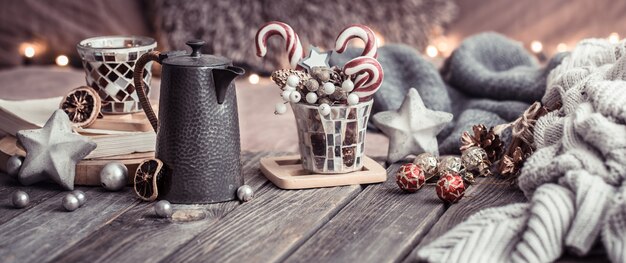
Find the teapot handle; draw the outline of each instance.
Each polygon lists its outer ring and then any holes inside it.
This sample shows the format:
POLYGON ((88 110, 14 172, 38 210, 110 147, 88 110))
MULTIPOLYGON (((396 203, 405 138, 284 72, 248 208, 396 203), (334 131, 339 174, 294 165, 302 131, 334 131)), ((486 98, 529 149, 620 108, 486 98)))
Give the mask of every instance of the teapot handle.
POLYGON ((155 132, 157 132, 158 123, 158 119, 153 109, 144 89, 143 80, 143 73, 145 65, 151 61, 160 62, 160 51, 151 51, 144 54, 136 61, 134 68, 133 74, 133 78, 136 90, 143 110, 151 124, 155 132))

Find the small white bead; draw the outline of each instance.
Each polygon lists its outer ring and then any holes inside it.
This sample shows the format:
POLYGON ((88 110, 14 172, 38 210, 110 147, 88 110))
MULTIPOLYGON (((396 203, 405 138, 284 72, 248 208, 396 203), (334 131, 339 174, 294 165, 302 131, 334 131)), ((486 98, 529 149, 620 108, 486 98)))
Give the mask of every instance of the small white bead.
POLYGON ((355 105, 359 103, 359 99, 360 99, 357 94, 352 93, 348 95, 347 100, 348 104, 351 105, 355 105))
POLYGON ((281 95, 283 100, 287 102, 291 101, 290 100, 291 93, 294 91, 288 90, 284 90, 281 95))
POLYGON ((300 78, 296 75, 289 75, 287 79, 287 85, 293 87, 297 87, 300 81, 300 78))
POLYGON ((293 91, 297 90, 296 89, 296 87, 288 85, 285 85, 284 88, 284 90, 293 91))
POLYGON ((318 98, 317 94, 314 92, 309 92, 306 96, 306 101, 310 104, 315 104, 317 102, 318 98))
POLYGON ((301 96, 300 92, 296 91, 292 91, 294 92, 291 92, 290 97, 290 101, 293 103, 297 103, 301 100, 301 96))
POLYGON ((287 111, 287 107, 285 103, 279 102, 280 103, 276 103, 275 108, 275 114, 279 115, 283 114, 287 111))
POLYGON ((342 87, 343 91, 347 92, 351 92, 354 88, 354 84, 352 80, 348 79, 342 82, 342 87))
POLYGON ((330 106, 329 105, 324 103, 325 104, 321 104, 318 109, 320 113, 324 116, 326 116, 330 114, 331 110, 330 106))
POLYGON ((324 93, 329 95, 334 93, 335 91, 335 87, 333 83, 327 82, 323 84, 324 93))

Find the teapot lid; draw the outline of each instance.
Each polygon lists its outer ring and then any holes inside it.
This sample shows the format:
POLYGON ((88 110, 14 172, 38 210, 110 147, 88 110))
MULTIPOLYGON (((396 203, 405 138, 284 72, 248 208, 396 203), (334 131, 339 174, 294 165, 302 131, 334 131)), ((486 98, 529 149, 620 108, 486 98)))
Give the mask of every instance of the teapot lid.
POLYGON ((192 51, 189 55, 187 52, 182 51, 168 52, 165 57, 161 62, 163 64, 178 66, 195 67, 202 67, 221 68, 226 67, 232 64, 230 60, 224 57, 206 54, 202 54, 200 50, 203 45, 205 45, 205 42, 201 40, 191 40, 186 42, 187 45, 191 47, 192 51))

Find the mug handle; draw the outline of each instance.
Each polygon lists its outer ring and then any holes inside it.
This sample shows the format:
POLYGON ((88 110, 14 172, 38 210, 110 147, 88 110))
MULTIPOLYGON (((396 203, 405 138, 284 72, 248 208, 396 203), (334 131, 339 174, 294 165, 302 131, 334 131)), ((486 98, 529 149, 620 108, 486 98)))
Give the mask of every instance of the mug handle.
POLYGON ((151 124, 155 132, 157 132, 158 124, 158 119, 153 109, 144 89, 143 82, 143 73, 145 65, 151 61, 155 61, 160 64, 160 51, 151 51, 144 54, 136 61, 133 72, 133 78, 136 90, 143 110, 151 124))

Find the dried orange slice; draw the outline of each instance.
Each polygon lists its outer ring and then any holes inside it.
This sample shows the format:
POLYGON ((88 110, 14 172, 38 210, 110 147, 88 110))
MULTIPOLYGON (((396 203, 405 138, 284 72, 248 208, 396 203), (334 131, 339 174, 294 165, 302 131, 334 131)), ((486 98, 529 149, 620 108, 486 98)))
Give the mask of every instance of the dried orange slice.
POLYGON ((87 86, 81 86, 71 91, 65 96, 60 105, 60 107, 69 117, 74 126, 83 128, 92 125, 100 114, 101 104, 101 99, 95 90, 87 86))
POLYGON ((157 199, 158 195, 158 189, 161 185, 163 180, 164 168, 163 164, 161 160, 154 158, 156 159, 148 159, 143 161, 138 167, 135 173, 134 180, 134 188, 135 192, 142 200, 149 201, 153 201, 157 199))

